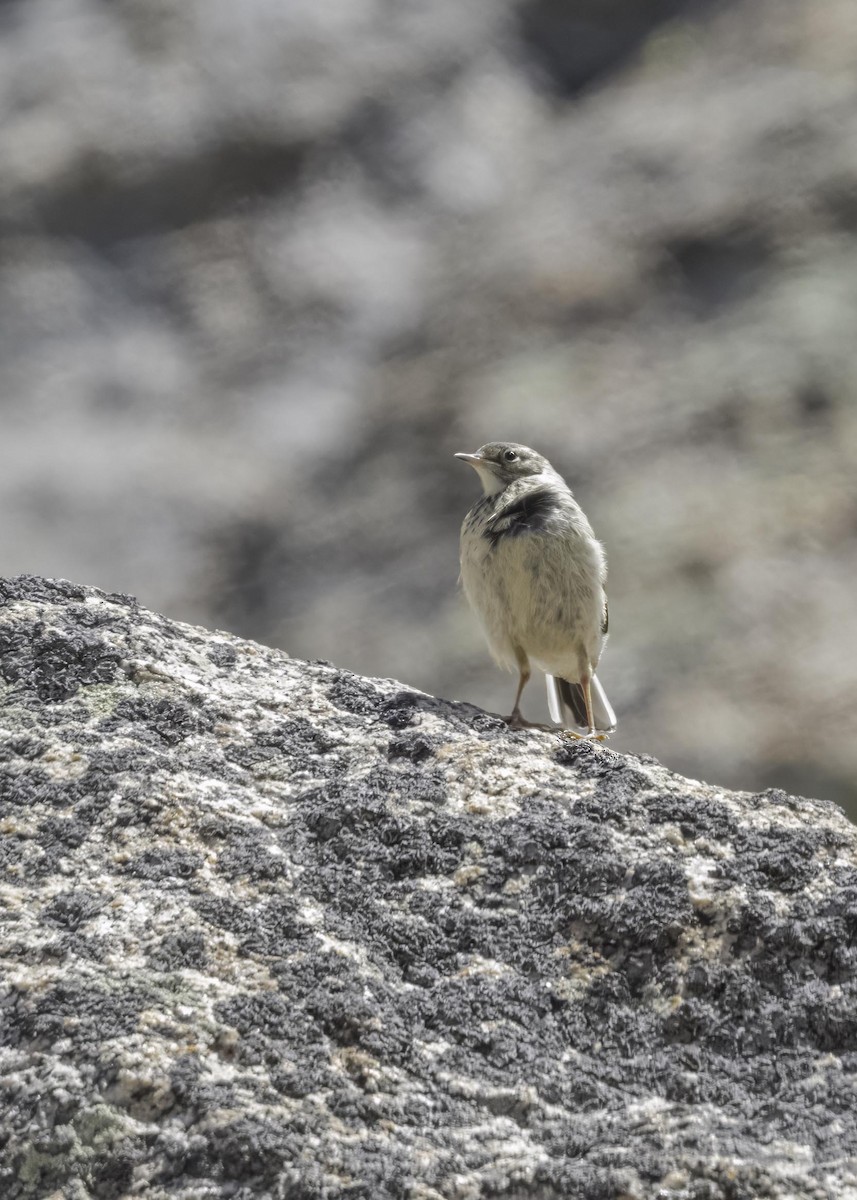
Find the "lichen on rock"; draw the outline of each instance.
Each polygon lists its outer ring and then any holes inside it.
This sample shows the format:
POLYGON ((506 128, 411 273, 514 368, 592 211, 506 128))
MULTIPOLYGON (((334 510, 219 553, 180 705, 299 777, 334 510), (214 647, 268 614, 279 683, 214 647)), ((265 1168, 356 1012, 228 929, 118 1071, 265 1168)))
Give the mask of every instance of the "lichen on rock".
POLYGON ((24 577, 0 582, 0 688, 4 705, 0 757, 0 1003, 0 1194, 7 1200, 110 1198, 343 1197, 729 1200, 739 1197, 839 1198, 857 1194, 857 833, 833 805, 783 795, 729 793, 675 776, 654 761, 536 731, 512 732, 489 713, 172 621, 121 597, 64 582, 24 577))

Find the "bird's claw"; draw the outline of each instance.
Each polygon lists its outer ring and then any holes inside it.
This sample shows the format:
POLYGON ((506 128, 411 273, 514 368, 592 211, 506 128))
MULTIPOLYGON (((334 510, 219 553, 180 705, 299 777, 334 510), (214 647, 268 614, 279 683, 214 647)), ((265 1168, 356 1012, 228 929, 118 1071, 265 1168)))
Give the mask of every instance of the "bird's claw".
POLYGON ((523 717, 519 711, 515 711, 510 716, 503 718, 510 730, 525 730, 552 731, 553 726, 530 721, 523 717))
POLYGON ((519 710, 515 709, 509 717, 504 718, 510 729, 516 730, 533 728, 534 724, 523 717, 519 710))

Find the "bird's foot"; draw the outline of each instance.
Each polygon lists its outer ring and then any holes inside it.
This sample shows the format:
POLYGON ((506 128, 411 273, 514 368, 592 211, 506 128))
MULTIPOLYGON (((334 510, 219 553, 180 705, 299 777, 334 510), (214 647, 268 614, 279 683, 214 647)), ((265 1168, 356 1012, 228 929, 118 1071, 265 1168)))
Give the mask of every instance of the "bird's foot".
POLYGON ((580 740, 603 743, 609 739, 609 733, 592 730, 582 733, 569 729, 562 729, 561 736, 574 740, 580 740))
MULTIPOLYGON (((511 730, 535 730, 545 732, 556 732, 556 725, 530 721, 523 717, 519 709, 515 709, 510 716, 502 718, 511 730)), ((563 730, 570 736, 585 739, 590 735, 579 734, 569 730, 563 730)), ((603 739, 604 735, 593 734, 597 739, 603 739)))
POLYGON ((531 722, 525 719, 517 707, 508 718, 504 718, 509 728, 514 730, 527 729, 543 729, 546 727, 535 722, 531 722))

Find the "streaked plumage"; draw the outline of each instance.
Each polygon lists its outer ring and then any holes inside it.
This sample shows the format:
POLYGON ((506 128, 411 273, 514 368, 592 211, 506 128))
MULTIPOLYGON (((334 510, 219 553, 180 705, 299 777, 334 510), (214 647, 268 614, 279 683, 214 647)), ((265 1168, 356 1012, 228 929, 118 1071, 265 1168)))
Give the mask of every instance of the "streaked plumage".
POLYGON ((616 719, 595 673, 607 635, 606 562, 602 548, 566 483, 545 458, 525 446, 512 443, 489 443, 474 454, 457 455, 477 470, 485 492, 466 515, 461 532, 461 579, 469 601, 484 628, 493 655, 500 665, 519 672, 519 687, 510 723, 525 724, 518 708, 533 662, 546 673, 551 717, 566 726, 583 725, 590 734, 615 729, 616 719), (587 692, 590 697, 590 714, 587 720, 587 692))

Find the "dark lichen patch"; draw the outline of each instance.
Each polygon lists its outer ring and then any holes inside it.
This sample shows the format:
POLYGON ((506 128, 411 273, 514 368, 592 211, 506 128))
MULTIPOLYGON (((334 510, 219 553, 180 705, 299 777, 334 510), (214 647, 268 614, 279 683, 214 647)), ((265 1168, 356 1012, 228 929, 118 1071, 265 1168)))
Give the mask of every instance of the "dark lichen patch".
POLYGON ((64 624, 72 628, 77 627, 89 629, 96 629, 104 627, 126 626, 128 619, 128 613, 111 605, 80 603, 66 606, 64 624))
POLYGON ((605 958, 610 958, 626 946, 656 950, 661 956, 675 946, 684 931, 696 921, 688 896, 686 881, 680 871, 668 863, 640 864, 624 874, 621 887, 614 892, 605 890, 600 896, 578 889, 579 883, 571 885, 576 889, 559 895, 557 903, 565 918, 569 932, 581 936, 605 958))
POLYGON ((444 941, 423 916, 400 911, 392 912, 385 906, 374 904, 371 909, 371 922, 367 922, 371 930, 370 945, 374 959, 395 970, 404 981, 419 986, 429 986, 437 981, 439 974, 438 967, 445 961, 449 963, 452 957, 448 944, 444 954, 444 941))
POLYGON ((44 919, 66 930, 75 931, 100 912, 104 903, 103 899, 96 894, 83 889, 77 890, 73 889, 56 895, 43 909, 42 914, 44 919))
POLYGON ((255 1067, 263 1064, 281 1069, 297 1059, 305 1074, 308 1065, 314 1060, 313 1082, 316 1087, 336 1082, 324 1055, 324 1032, 312 1013, 307 1012, 303 1002, 296 1004, 293 999, 277 992, 239 994, 215 1006, 215 1017, 226 1026, 236 1031, 238 1038, 230 1042, 230 1058, 241 1067, 255 1067))
POLYGON ((379 714, 384 723, 395 729, 403 729, 418 722, 421 702, 424 698, 418 693, 406 691, 400 691, 384 700, 380 708, 379 714))
POLYGON ((469 704, 451 704, 420 692, 402 690, 386 697, 379 709, 380 720, 392 729, 403 729, 420 723, 424 713, 445 719, 453 727, 464 727, 492 729, 498 722, 503 729, 508 730, 504 722, 469 704))
MULTIPOLYGON (((277 1091, 272 1085, 268 1086, 256 1076, 244 1075, 235 1081, 240 1089, 230 1082, 213 1080, 204 1073, 204 1063, 200 1054, 188 1053, 177 1058, 169 1074, 170 1088, 176 1107, 193 1112, 205 1113, 220 1110, 234 1111, 245 1104, 248 1093, 266 1104, 276 1103, 277 1091)), ((201 1134, 196 1138, 193 1147, 166 1135, 163 1171, 156 1177, 158 1182, 165 1183, 177 1178, 197 1178, 206 1162, 209 1142, 216 1140, 218 1131, 216 1127, 210 1127, 205 1134, 201 1134)), ((230 1067, 238 1062, 234 1040, 228 1036, 217 1039, 211 1048, 221 1061, 230 1067)))
POLYGON ((125 824, 151 824, 157 803, 151 796, 145 805, 137 802, 150 789, 143 784, 157 776, 168 777, 181 771, 183 766, 177 758, 165 752, 161 743, 148 743, 141 737, 135 737, 131 744, 106 741, 102 749, 86 750, 86 771, 73 785, 69 793, 75 801, 75 816, 91 821, 105 819, 105 810, 118 820, 117 796, 121 795, 125 824))
POLYGON ((55 845, 68 850, 75 849, 85 843, 90 836, 91 830, 87 824, 72 817, 60 817, 51 815, 39 825, 39 833, 46 848, 55 845))
POLYGON ((138 610, 140 606, 137 597, 130 594, 118 592, 109 592, 99 593, 97 589, 92 589, 104 600, 116 606, 133 610, 138 610))
POLYGON ((336 836, 344 828, 351 824, 351 808, 342 802, 341 789, 334 786, 328 789, 322 788, 313 788, 299 796, 300 815, 304 827, 313 838, 320 842, 325 842, 336 836))
MULTIPOLYGON (((27 838, 4 835, 0 839, 0 878, 7 876, 16 876, 22 873, 24 864, 27 860, 28 855, 27 838)), ((37 849, 34 856, 38 858, 43 857, 37 849)))
POLYGON ((57 703, 73 697, 82 687, 114 681, 121 673, 121 653, 108 643, 95 635, 75 627, 61 630, 40 624, 33 627, 24 623, 11 623, 0 628, 0 675, 7 682, 28 693, 40 702, 57 703))
POLYGON ((217 871, 229 880, 247 879, 255 882, 274 881, 284 878, 289 872, 289 861, 283 854, 274 836, 263 830, 250 827, 244 832, 236 832, 231 835, 227 844, 218 855, 217 871))
POLYGON ((206 652, 211 662, 224 671, 230 671, 235 667, 237 660, 237 652, 234 646, 228 643, 223 642, 219 642, 210 646, 206 652))
POLYGON ((196 1104, 199 1093, 200 1080, 203 1073, 203 1062, 199 1054, 185 1053, 176 1058, 171 1067, 170 1074, 170 1088, 178 1104, 192 1107, 196 1104))
POLYGON ((382 704, 383 698, 380 692, 369 682, 343 671, 339 673, 328 691, 328 697, 334 705, 350 713, 365 716, 377 714, 382 704))
POLYGON ((35 881, 59 871, 61 862, 69 851, 63 843, 33 835, 22 828, 10 835, 0 835, 0 871, 14 878, 28 878, 35 881))
POLYGON ((780 788, 772 787, 747 797, 747 802, 751 805, 758 808, 782 808, 792 812, 803 812, 810 806, 817 811, 832 814, 838 811, 838 807, 832 801, 809 799, 799 795, 790 795, 780 788))
POLYGON ((63 703, 49 706, 40 704, 36 697, 27 693, 22 693, 16 690, 13 694, 13 699, 32 712, 38 712, 39 723, 47 730, 62 732, 71 725, 76 727, 78 722, 82 725, 88 718, 88 712, 84 705, 67 701, 63 703))
POLYGON ((154 970, 168 972, 187 968, 197 970, 205 968, 208 962, 208 955, 204 935, 198 930, 180 930, 161 939, 157 947, 152 950, 148 957, 149 964, 154 970))
POLYGON ((108 990, 71 978, 54 985, 34 996, 21 998, 7 1015, 6 1035, 10 1046, 27 1048, 32 1051, 47 1050, 58 1038, 68 1038, 77 1045, 95 1047, 108 1038, 129 1036, 136 1028, 140 1014, 151 1000, 150 994, 132 985, 122 989, 108 990))
POLYGON ((300 759, 313 755, 325 755, 337 744, 330 734, 322 730, 303 717, 297 717, 257 731, 254 739, 255 745, 273 750, 283 755, 300 759))
POLYGON ((651 775, 636 765, 633 759, 629 760, 606 747, 583 739, 563 738, 554 756, 556 762, 564 766, 576 766, 586 778, 599 781, 599 791, 612 792, 630 798, 652 787, 651 775))
POLYGON ((634 817, 636 803, 633 791, 626 790, 620 781, 617 786, 610 786, 616 783, 616 775, 610 775, 605 782, 604 788, 590 794, 580 796, 575 803, 575 818, 596 820, 620 829, 625 828, 634 817))
POLYGON ((793 831, 779 827, 754 827, 733 830, 732 837, 733 855, 722 867, 724 877, 732 881, 745 880, 752 882, 754 887, 768 888, 781 892, 796 892, 802 890, 811 880, 818 869, 818 853, 825 847, 827 839, 824 831, 808 828, 793 831))
POLYGON ((347 886, 349 881, 340 879, 340 866, 356 858, 368 860, 362 869, 394 879, 433 872, 446 857, 442 838, 433 836, 433 827, 411 817, 395 802, 406 792, 410 799, 435 804, 443 793, 440 782, 416 772, 417 782, 409 775, 394 774, 379 769, 364 780, 347 787, 313 790, 303 796, 299 812, 300 826, 307 831, 318 850, 319 865, 326 868, 326 877, 319 881, 326 889, 347 886))
POLYGON ((38 576, 23 574, 15 577, 0 579, 0 604, 5 605, 15 601, 26 601, 48 603, 54 603, 61 601, 82 600, 91 594, 102 595, 97 589, 90 589, 63 579, 49 579, 38 576))
POLYGON ((142 1139, 129 1137, 114 1146, 109 1158, 102 1153, 95 1154, 88 1172, 88 1176, 93 1196, 98 1200, 121 1200, 122 1195, 127 1195, 133 1181, 135 1168, 145 1154, 145 1145, 142 1139))
POLYGON ((496 977, 481 973, 445 977, 423 1000, 427 1025, 433 1035, 449 1038, 458 1050, 452 1060, 460 1069, 471 1063, 495 1082, 521 1083, 541 1060, 546 1046, 558 1042, 559 1028, 547 992, 537 982, 512 974, 496 977))
POLYGON ((478 711, 461 715, 460 719, 463 726, 484 737, 494 738, 500 736, 505 736, 509 734, 509 729, 507 720, 499 715, 478 711))
POLYGON ((4 815, 41 806, 53 808, 62 808, 73 802, 80 793, 77 781, 58 780, 49 776, 44 768, 36 766, 28 766, 23 769, 17 769, 7 764, 0 765, 0 812, 4 815))
POLYGON ((254 914, 247 907, 227 897, 207 893, 194 897, 193 906, 200 917, 212 927, 234 933, 239 933, 255 926, 254 914))
MULTIPOLYGON (((273 1191, 284 1171, 297 1161, 300 1155, 302 1140, 298 1133, 290 1134, 284 1130, 274 1132, 264 1120, 243 1116, 218 1129, 217 1139, 212 1138, 206 1149, 206 1169, 216 1171, 216 1177, 225 1181, 240 1180, 246 1193, 251 1196, 273 1191)), ((300 1189, 307 1197, 324 1194, 319 1189, 308 1190, 305 1183, 307 1172, 301 1171, 300 1189)), ((350 1189, 357 1200, 361 1192, 350 1189)), ((321 1186, 321 1172, 317 1172, 321 1186)), ((346 1191, 339 1191, 344 1198, 346 1191)))
POLYGON ((436 755, 437 740, 423 733, 400 734, 402 735, 391 738, 388 748, 388 755, 391 759, 398 758, 405 758, 415 763, 419 763, 436 755))
POLYGON ((558 765, 580 767, 585 769, 590 768, 596 763, 598 757, 604 753, 603 748, 594 746, 591 742, 584 739, 572 738, 565 736, 561 736, 553 757, 558 765))
POLYGON ((259 905, 253 915, 253 923, 240 939, 241 952, 282 958, 298 952, 307 953, 313 936, 313 931, 299 914, 296 902, 288 897, 278 895, 259 905))
POLYGON ((372 769, 366 777, 345 793, 346 797, 353 796, 363 802, 376 802, 389 799, 397 800, 401 803, 436 806, 445 802, 449 788, 446 776, 440 768, 433 768, 405 762, 390 767, 378 765, 372 769))
POLYGON ((831 937, 836 941, 844 941, 848 946, 857 945, 857 872, 853 869, 842 867, 838 873, 836 890, 819 905, 818 915, 829 924, 831 937))
MULTIPOLYGON (((631 868, 622 855, 617 854, 609 830, 595 821, 578 818, 576 812, 572 820, 566 822, 564 830, 567 840, 566 845, 555 845, 540 859, 538 872, 534 881, 535 892, 543 897, 543 903, 562 908, 563 898, 578 895, 590 898, 608 895, 619 889, 631 868)), ((524 837, 524 846, 538 835, 547 840, 549 836, 540 829, 535 830, 528 824, 524 837)), ((510 831, 507 835, 512 842, 512 836, 510 831)))
POLYGON ((166 846, 153 846, 133 858, 122 866, 122 873, 149 881, 156 881, 165 886, 178 886, 192 878, 204 863, 204 856, 197 851, 166 846))
POLYGON ((223 748, 223 754, 227 761, 245 770, 253 772, 266 765, 287 762, 290 767, 298 766, 312 769, 314 774, 327 774, 334 764, 324 762, 324 758, 336 745, 336 740, 327 733, 314 726, 303 717, 280 722, 270 722, 255 730, 252 741, 234 741, 226 743, 223 748))
MULTIPOLYGON (((452 872, 459 863, 461 858, 459 847, 432 836, 432 823, 426 826, 392 814, 375 827, 373 838, 374 846, 373 869, 392 882, 452 872)), ((340 850, 347 859, 357 849, 352 843, 360 840, 359 824, 352 827, 349 841, 342 839, 331 848, 336 852, 340 850)))
POLYGON ((727 805, 717 800, 701 796, 676 795, 667 793, 642 798, 646 812, 653 824, 674 824, 680 829, 682 836, 689 840, 705 837, 723 843, 729 843, 735 833, 737 822, 727 805))
POLYGON ((100 728, 106 733, 117 731, 129 726, 134 730, 137 738, 141 729, 155 735, 165 746, 174 746, 182 742, 192 735, 210 731, 213 725, 212 717, 199 706, 173 699, 152 699, 142 695, 119 701, 111 715, 101 721, 100 728))

